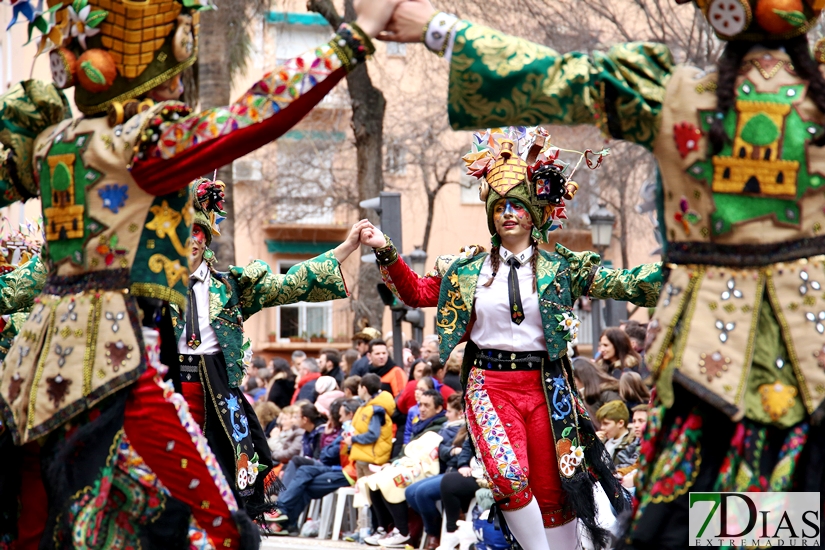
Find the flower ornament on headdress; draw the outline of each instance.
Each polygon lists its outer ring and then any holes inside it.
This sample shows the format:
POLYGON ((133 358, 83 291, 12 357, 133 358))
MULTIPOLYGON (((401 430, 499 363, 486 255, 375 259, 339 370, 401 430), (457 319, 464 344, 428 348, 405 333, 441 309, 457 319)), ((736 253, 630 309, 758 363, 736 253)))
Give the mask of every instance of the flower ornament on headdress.
POLYGON ((544 128, 507 127, 489 129, 485 132, 474 134, 472 151, 463 157, 468 174, 480 179, 479 198, 487 204, 488 226, 493 237, 494 244, 498 244, 492 217, 492 206, 498 200, 504 197, 520 201, 529 212, 533 222, 533 239, 547 243, 549 232, 562 227, 563 220, 567 218, 565 200, 572 200, 579 187, 571 178, 584 160, 590 169, 596 169, 609 151, 603 150, 597 153, 587 150, 583 152, 560 149, 550 144, 549 135, 544 128), (562 151, 579 155, 579 160, 574 167, 558 158, 562 151))
MULTIPOLYGON (((222 181, 204 178, 199 178, 191 183, 191 191, 193 200, 194 214, 193 223, 202 227, 206 236, 206 246, 211 245, 213 235, 220 236, 219 224, 226 218, 225 203, 225 185, 222 181)), ((214 253, 207 248, 204 253, 204 259, 210 262, 214 260, 214 253)))

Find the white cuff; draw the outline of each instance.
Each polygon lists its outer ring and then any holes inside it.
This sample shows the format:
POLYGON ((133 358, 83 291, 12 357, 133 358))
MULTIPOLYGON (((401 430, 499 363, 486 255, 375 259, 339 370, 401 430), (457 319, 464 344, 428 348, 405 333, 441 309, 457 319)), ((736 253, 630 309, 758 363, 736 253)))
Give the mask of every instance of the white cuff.
POLYGON ((451 55, 455 38, 452 31, 459 19, 455 15, 439 12, 431 20, 427 27, 424 40, 426 47, 432 51, 449 59, 451 55))

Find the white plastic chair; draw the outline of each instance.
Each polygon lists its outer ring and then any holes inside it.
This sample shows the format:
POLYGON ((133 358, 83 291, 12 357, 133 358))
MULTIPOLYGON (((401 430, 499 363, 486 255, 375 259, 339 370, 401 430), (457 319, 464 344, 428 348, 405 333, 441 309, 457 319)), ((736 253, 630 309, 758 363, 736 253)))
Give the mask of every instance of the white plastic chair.
POLYGON ((332 529, 332 540, 339 540, 344 512, 345 511, 348 497, 354 497, 356 491, 354 487, 343 487, 338 489, 335 493, 330 495, 337 498, 335 509, 335 514, 332 529))
POLYGON ((335 492, 325 495, 321 501, 321 515, 320 519, 318 539, 326 539, 331 526, 333 502, 335 498, 335 492))

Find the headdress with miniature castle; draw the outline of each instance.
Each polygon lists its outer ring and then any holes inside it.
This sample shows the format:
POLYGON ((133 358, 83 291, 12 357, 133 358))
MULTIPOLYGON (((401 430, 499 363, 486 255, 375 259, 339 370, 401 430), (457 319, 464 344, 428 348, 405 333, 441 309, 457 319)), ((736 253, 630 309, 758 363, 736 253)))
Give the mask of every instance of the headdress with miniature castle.
POLYGON ((199 12, 212 6, 205 0, 47 0, 47 7, 29 0, 17 0, 12 21, 14 25, 20 13, 29 20, 29 33, 39 30, 37 56, 48 53, 53 82, 59 88, 75 87, 75 104, 86 115, 105 112, 111 107, 123 109, 123 104, 138 97, 177 75, 196 61, 198 46, 199 12))
MULTIPOLYGON (((748 41, 755 42, 784 40, 805 34, 815 25, 825 5, 825 0, 692 0, 701 11, 719 39, 727 41, 748 41)), ((675 0, 681 4, 691 0, 675 0)))
POLYGON ((579 186, 571 179, 583 160, 590 169, 596 169, 610 152, 606 148, 596 153, 589 149, 583 152, 562 149, 551 145, 549 134, 541 127, 507 127, 491 129, 474 134, 472 151, 463 157, 468 174, 480 179, 479 198, 486 204, 488 227, 495 242, 498 238, 493 221, 493 207, 499 199, 504 198, 515 200, 524 205, 533 220, 533 239, 547 243, 549 232, 561 227, 566 215, 565 199, 572 200, 579 186), (580 155, 575 166, 558 158, 562 151, 580 155))
POLYGON ((207 246, 211 244, 213 235, 220 236, 219 224, 225 219, 227 214, 224 209, 225 193, 225 183, 219 180, 199 178, 191 183, 191 194, 193 198, 194 214, 193 223, 201 226, 205 230, 207 246))

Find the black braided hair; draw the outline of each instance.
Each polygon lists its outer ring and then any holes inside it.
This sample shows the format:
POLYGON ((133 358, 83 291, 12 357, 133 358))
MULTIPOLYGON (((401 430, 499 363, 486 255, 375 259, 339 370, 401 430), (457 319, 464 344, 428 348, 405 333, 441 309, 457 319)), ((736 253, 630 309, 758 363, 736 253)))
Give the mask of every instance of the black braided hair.
POLYGON ((499 270, 500 266, 500 246, 493 246, 491 249, 491 261, 492 275, 488 281, 481 286, 487 287, 491 286, 499 270))
MULTIPOLYGON (((825 113, 825 80, 818 64, 811 55, 806 36, 802 35, 787 40, 782 43, 791 60, 797 74, 808 81, 808 90, 807 95, 816 105, 820 112, 825 113)), ((819 147, 825 145, 825 133, 821 133, 812 142, 819 147)))
POLYGON ((739 41, 732 41, 727 43, 718 63, 718 74, 716 95, 717 99, 716 115, 712 123, 709 133, 709 140, 712 146, 713 154, 719 154, 729 139, 725 131, 722 117, 735 105, 735 84, 744 57, 751 47, 751 43, 739 41))
POLYGON ((534 240, 531 243, 534 249, 534 253, 531 259, 531 268, 533 276, 533 293, 537 292, 537 269, 539 253, 538 242, 534 240))

